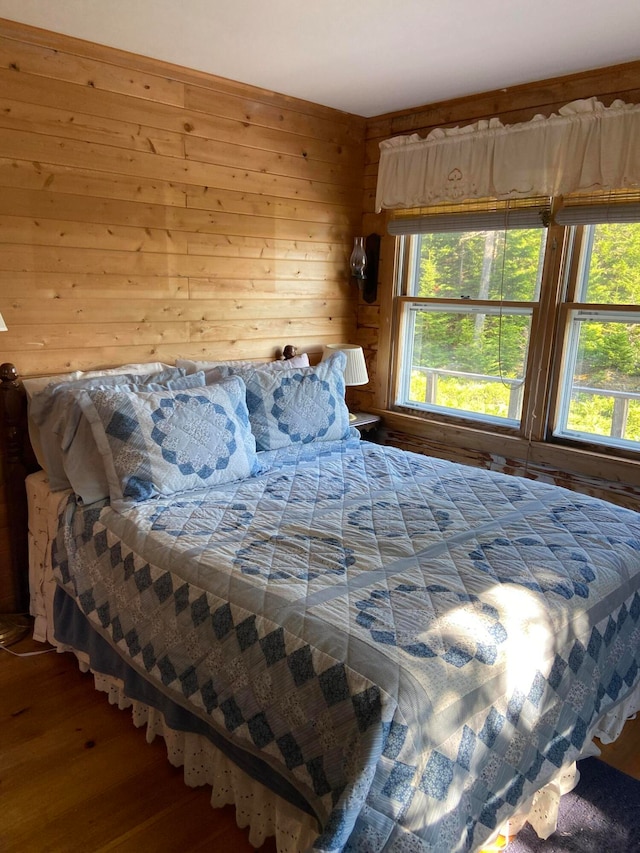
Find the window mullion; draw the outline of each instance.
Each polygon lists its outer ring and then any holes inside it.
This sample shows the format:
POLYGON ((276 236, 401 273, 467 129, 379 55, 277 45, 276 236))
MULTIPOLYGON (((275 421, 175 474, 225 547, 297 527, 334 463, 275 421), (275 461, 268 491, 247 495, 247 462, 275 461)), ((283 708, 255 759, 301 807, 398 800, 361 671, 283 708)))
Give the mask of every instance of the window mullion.
POLYGON ((559 310, 562 303, 563 281, 563 271, 567 262, 567 230, 560 226, 553 225, 548 228, 545 256, 540 293, 540 300, 534 312, 530 345, 526 369, 526 378, 522 414, 522 432, 529 441, 542 441, 547 433, 549 413, 552 401, 553 377, 555 368, 556 352, 561 343, 558 339, 559 310))
POLYGON ((575 300, 577 294, 580 288, 580 281, 583 270, 583 253, 582 249, 585 236, 585 229, 579 226, 574 228, 566 227, 567 235, 568 251, 567 256, 568 258, 563 280, 564 288, 564 301, 569 302, 575 300))

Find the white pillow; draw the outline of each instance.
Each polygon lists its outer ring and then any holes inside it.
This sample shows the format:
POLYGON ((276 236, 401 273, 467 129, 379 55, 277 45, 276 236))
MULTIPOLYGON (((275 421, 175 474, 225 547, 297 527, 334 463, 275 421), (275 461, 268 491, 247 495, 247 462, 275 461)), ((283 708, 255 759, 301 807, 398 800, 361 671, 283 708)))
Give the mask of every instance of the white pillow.
POLYGON ((151 362, 147 363, 133 363, 110 368, 87 371, 82 374, 82 378, 93 378, 112 375, 117 375, 125 373, 134 374, 144 374, 161 373, 172 369, 175 365, 159 362, 151 362))
POLYGON ((176 367, 183 367, 188 374, 204 370, 206 384, 221 380, 231 375, 257 369, 275 373, 284 370, 309 366, 308 354, 304 353, 287 360, 279 360, 264 362, 245 360, 211 361, 176 359, 176 367))

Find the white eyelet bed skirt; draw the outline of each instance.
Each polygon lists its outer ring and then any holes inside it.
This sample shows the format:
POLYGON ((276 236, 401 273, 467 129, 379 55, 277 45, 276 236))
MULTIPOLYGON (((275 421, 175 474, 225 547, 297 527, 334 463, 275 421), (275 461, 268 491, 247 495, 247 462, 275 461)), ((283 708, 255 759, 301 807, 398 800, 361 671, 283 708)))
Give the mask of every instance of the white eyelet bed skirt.
POLYGON ((131 709, 133 724, 140 728, 146 725, 146 739, 149 744, 159 735, 164 739, 169 762, 175 767, 183 766, 184 782, 191 787, 210 785, 212 790, 210 801, 213 808, 235 805, 236 821, 240 828, 249 828, 249 841, 253 847, 260 847, 268 837, 275 836, 278 853, 302 853, 310 847, 318 834, 317 820, 298 809, 254 780, 217 749, 205 736, 171 729, 160 711, 139 701, 131 699, 125 695, 123 683, 119 679, 91 671, 85 654, 57 644, 60 652, 73 651, 78 659, 81 672, 92 672, 96 690, 106 693, 110 703, 122 710, 131 709))
MULTIPOLYGON (((208 784, 212 789, 210 802, 213 808, 235 805, 237 826, 249 829, 249 841, 253 847, 260 847, 268 837, 274 836, 278 853, 302 853, 310 849, 319 831, 315 819, 301 811, 254 780, 223 755, 205 736, 171 729, 162 713, 143 703, 125 696, 122 681, 92 671, 96 689, 107 694, 109 702, 122 710, 131 709, 133 722, 136 727, 146 726, 146 739, 150 744, 158 734, 164 738, 169 762, 176 767, 183 766, 184 780, 190 788, 208 784)), ((560 797, 573 789, 579 780, 579 772, 575 763, 561 771, 493 835, 515 836, 527 820, 542 839, 548 838, 556 829, 560 797)), ((580 758, 599 755, 600 751, 592 738, 597 737, 604 743, 610 743, 619 736, 626 720, 632 718, 640 709, 640 685, 633 693, 602 717, 585 743, 580 758)), ((83 672, 91 671, 87 657, 74 649, 57 644, 59 652, 74 651, 83 672)))

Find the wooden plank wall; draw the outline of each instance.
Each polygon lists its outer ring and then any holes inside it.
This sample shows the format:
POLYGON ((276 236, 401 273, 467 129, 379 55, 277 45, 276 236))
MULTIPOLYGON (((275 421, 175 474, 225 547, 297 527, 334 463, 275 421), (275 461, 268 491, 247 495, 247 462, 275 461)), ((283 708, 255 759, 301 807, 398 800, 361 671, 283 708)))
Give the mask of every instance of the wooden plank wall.
POLYGON ((357 394, 362 409, 378 411, 384 415, 388 441, 405 448, 481 466, 550 480, 570 488, 588 492, 640 509, 640 465, 622 462, 612 464, 610 459, 557 447, 541 446, 531 447, 522 439, 506 441, 504 437, 462 428, 435 426, 420 418, 401 417, 390 411, 389 382, 395 241, 386 232, 386 213, 376 214, 374 209, 380 141, 396 135, 416 133, 424 138, 434 127, 464 125, 495 116, 507 125, 529 120, 536 114, 548 116, 570 101, 595 96, 608 107, 616 98, 628 103, 640 103, 640 61, 486 93, 373 118, 366 123, 365 190, 363 206, 363 234, 378 233, 382 237, 378 297, 374 306, 359 302, 358 339, 365 349, 372 383, 357 394))
MULTIPOLYGON (((270 358, 287 342, 318 356, 324 343, 354 339, 357 294, 348 276, 348 257, 362 218, 364 119, 273 93, 9 22, 0 20, 0 311, 10 331, 0 334, 0 362, 12 361, 23 376, 150 360, 172 361, 178 356, 202 358, 270 358)), ((0 502, 0 563, 6 561, 5 508, 0 502)), ((0 612, 12 596, 0 583, 0 612)))

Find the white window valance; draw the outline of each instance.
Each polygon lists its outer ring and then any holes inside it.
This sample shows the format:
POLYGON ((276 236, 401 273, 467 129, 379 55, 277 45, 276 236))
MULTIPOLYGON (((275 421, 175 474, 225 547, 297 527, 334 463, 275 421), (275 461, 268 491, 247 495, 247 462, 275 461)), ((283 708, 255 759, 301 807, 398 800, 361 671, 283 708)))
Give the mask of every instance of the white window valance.
POLYGON ((397 137, 382 141, 375 209, 423 207, 443 202, 453 202, 478 198, 508 199, 535 196, 556 196, 582 191, 640 187, 640 106, 617 101, 607 108, 595 98, 571 102, 549 117, 535 116, 531 121, 505 126, 496 117, 463 127, 435 129, 425 139, 415 135, 397 137))

